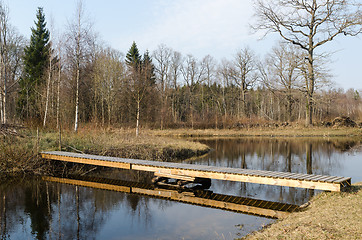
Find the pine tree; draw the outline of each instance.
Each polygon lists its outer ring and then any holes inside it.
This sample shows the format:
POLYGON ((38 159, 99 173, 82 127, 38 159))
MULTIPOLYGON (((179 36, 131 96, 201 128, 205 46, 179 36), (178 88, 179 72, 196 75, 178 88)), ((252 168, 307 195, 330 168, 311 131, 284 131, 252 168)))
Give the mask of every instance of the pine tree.
POLYGON ((18 104, 20 114, 24 117, 39 118, 40 114, 39 107, 37 106, 40 96, 39 92, 36 90, 45 84, 45 72, 48 64, 50 53, 50 46, 49 42, 50 34, 46 27, 45 15, 42 8, 39 7, 36 14, 37 20, 34 28, 31 28, 32 34, 30 40, 30 44, 25 48, 23 60, 24 60, 24 76, 19 80, 20 90, 18 104))

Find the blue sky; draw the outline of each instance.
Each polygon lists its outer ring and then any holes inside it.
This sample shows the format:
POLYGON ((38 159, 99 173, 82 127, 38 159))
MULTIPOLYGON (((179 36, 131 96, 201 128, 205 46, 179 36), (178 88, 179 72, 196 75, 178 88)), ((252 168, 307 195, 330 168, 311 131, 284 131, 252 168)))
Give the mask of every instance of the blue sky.
MULTIPOLYGON (((163 43, 185 55, 189 53, 200 59, 208 53, 219 61, 223 58, 232 59, 235 52, 247 45, 261 57, 270 50, 279 38, 271 35, 259 41, 260 35, 251 33, 249 26, 252 20, 253 14, 252 0, 106 0, 83 0, 87 17, 94 23, 94 29, 105 42, 125 54, 134 40, 142 52, 147 49, 151 52, 156 49, 159 44, 163 43)), ((30 29, 34 24, 37 7, 43 7, 49 28, 52 22, 56 32, 62 32, 68 22, 72 20, 78 0, 3 0, 10 10, 10 22, 24 35, 28 38, 30 37, 30 29)), ((339 37, 333 42, 323 46, 322 50, 335 52, 329 65, 336 88, 353 88, 362 90, 362 34, 359 38, 339 37)))

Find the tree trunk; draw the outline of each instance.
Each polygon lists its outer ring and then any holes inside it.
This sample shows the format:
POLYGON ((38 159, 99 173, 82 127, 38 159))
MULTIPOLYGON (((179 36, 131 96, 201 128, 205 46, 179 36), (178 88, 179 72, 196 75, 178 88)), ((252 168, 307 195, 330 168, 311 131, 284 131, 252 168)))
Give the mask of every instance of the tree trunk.
POLYGON ((307 174, 313 174, 312 163, 313 159, 312 158, 312 144, 310 143, 306 143, 306 166, 307 174))
POLYGON ((139 135, 139 128, 140 112, 140 99, 137 99, 137 109, 136 124, 136 137, 140 136, 139 135))
POLYGON ((246 90, 243 86, 242 93, 242 116, 245 117, 247 116, 246 111, 246 90))
POLYGON ((312 97, 309 92, 308 94, 307 92, 307 97, 306 114, 306 124, 307 126, 311 126, 313 124, 312 120, 313 114, 313 104, 312 97))
POLYGON ((105 117, 104 102, 104 98, 102 94, 101 99, 101 109, 102 123, 102 127, 104 127, 105 123, 105 117))
POLYGON ((1 109, 1 117, 0 121, 2 124, 6 124, 7 122, 7 83, 6 68, 6 64, 3 56, 1 55, 5 53, 1 53, 0 60, 1 67, 0 68, 0 80, 3 79, 3 84, 0 88, 1 92, 0 98, 1 96, 1 105, 0 103, 1 109))
POLYGON ((287 98, 287 112, 288 116, 287 118, 290 123, 293 119, 292 118, 292 97, 291 93, 288 93, 287 98))
POLYGON ((45 127, 47 119, 48 111, 49 99, 50 89, 51 75, 52 63, 51 58, 50 56, 49 67, 49 72, 47 84, 46 97, 45 110, 43 123, 43 127, 45 127))
POLYGON ((60 59, 59 62, 58 77, 57 94, 57 128, 60 128, 60 88, 61 74, 61 70, 60 59))
MULTIPOLYGON (((313 98, 315 81, 314 66, 314 52, 313 33, 312 35, 313 29, 309 30, 311 31, 309 39, 309 44, 307 64, 308 68, 308 76, 306 88, 307 92, 307 107, 306 120, 306 124, 307 126, 311 126, 313 122, 312 123, 313 115, 313 98)), ((314 23, 314 15, 312 18, 312 23, 314 23)))
POLYGON ((2 108, 3 102, 2 95, 2 91, 0 91, 0 124, 4 123, 3 122, 3 106, 2 108))
POLYGON ((108 127, 112 126, 111 125, 111 119, 112 119, 111 115, 112 111, 111 98, 112 97, 108 96, 108 127))
POLYGON ((74 131, 77 132, 78 128, 79 111, 79 76, 80 74, 79 65, 77 66, 76 75, 76 100, 75 98, 76 103, 75 114, 75 118, 74 131))

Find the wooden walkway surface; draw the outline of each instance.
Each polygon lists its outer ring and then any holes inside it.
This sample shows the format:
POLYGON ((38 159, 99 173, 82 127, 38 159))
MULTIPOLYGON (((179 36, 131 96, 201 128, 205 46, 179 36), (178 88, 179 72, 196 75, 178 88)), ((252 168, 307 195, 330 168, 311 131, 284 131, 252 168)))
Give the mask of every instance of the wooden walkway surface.
POLYGON ((204 178, 253 183, 292 187, 324 190, 333 191, 341 191, 343 188, 351 185, 351 178, 347 177, 328 176, 324 175, 304 174, 285 172, 279 172, 259 170, 220 167, 201 165, 153 161, 119 158, 86 154, 56 151, 49 152, 41 152, 42 158, 46 159, 77 163, 116 168, 135 170, 154 172, 158 176, 166 177, 185 180, 190 180, 196 178, 204 178))
POLYGON ((121 192, 133 194, 146 195, 152 197, 174 201, 201 206, 215 208, 234 212, 238 212, 270 218, 283 218, 287 216, 292 212, 299 211, 300 207, 296 205, 241 197, 214 193, 209 191, 198 190, 194 191, 180 191, 180 189, 167 187, 163 188, 154 187, 153 185, 109 179, 90 177, 63 178, 45 176, 41 178, 46 181, 54 182, 98 189, 121 192))

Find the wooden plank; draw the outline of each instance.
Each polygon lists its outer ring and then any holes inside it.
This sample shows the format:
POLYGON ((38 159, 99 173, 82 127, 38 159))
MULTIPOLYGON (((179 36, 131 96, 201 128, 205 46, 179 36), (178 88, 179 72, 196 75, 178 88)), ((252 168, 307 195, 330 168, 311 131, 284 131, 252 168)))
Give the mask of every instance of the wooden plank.
POLYGON ((292 178, 295 174, 294 173, 286 172, 278 172, 276 175, 276 177, 281 178, 292 178))
POLYGON ((305 178, 308 179, 310 181, 323 181, 323 179, 327 176, 319 175, 314 175, 316 176, 309 178, 305 178))
POLYGON ((335 182, 332 180, 338 179, 338 177, 334 176, 324 176, 326 177, 322 180, 325 182, 335 182))
POLYGON ((42 158, 54 160, 71 162, 75 163, 88 164, 92 165, 109 167, 125 169, 130 169, 130 163, 114 162, 99 160, 88 159, 80 158, 76 157, 62 156, 47 154, 42 153, 42 158))
POLYGON ((327 181, 329 181, 337 183, 338 181, 345 178, 346 177, 340 177, 334 176, 334 178, 330 180, 327 181))
POLYGON ((312 179, 315 179, 320 177, 321 176, 323 175, 307 174, 309 175, 305 177, 304 180, 312 181, 312 179))
POLYGON ((345 181, 350 183, 351 182, 351 178, 349 177, 344 177, 341 179, 334 182, 340 183, 345 182, 345 181))
POLYGON ((306 179, 304 178, 310 175, 307 174, 298 173, 294 175, 293 178, 293 179, 300 180, 306 179))

